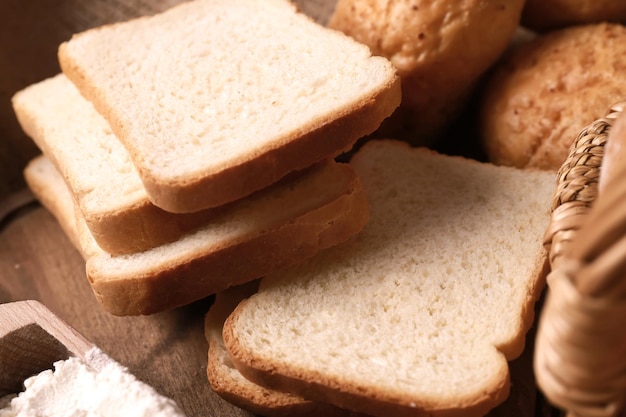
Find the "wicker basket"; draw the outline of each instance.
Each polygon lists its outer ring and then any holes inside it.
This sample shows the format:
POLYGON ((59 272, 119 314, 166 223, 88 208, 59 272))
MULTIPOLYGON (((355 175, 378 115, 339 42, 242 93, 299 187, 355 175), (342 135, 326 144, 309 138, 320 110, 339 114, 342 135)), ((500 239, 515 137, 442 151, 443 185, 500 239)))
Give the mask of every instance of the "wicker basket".
POLYGON ((552 208, 552 221, 544 237, 552 269, 548 277, 548 294, 539 320, 534 365, 538 385, 550 402, 573 417, 626 416, 626 181, 615 181, 598 193, 598 183, 605 144, 612 124, 626 106, 626 101, 612 107, 605 117, 596 121, 584 129, 573 144, 567 159, 559 171, 557 187, 552 208))

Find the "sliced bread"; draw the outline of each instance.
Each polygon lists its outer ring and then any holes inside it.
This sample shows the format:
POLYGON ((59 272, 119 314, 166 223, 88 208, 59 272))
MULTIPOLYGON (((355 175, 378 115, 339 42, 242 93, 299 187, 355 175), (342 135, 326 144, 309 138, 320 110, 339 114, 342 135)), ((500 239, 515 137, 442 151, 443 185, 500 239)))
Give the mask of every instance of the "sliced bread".
POLYGON ((217 294, 205 318, 205 333, 209 346, 208 353, 207 376, 213 390, 227 401, 241 408, 259 415, 270 417, 306 416, 315 417, 321 416, 328 417, 354 417, 358 415, 330 405, 309 400, 294 394, 278 391, 263 387, 250 381, 241 375, 233 365, 225 348, 222 336, 223 323, 227 317, 241 301, 256 292, 258 284, 257 280, 230 288, 217 294))
POLYGON ((392 64, 383 57, 372 57, 369 49, 345 35, 322 26, 303 14, 289 0, 194 0, 174 7, 163 13, 96 28, 77 34, 59 46, 59 59, 62 70, 110 124, 112 130, 127 147, 152 203, 170 212, 192 212, 238 199, 270 184, 287 174, 348 150, 361 137, 373 131, 399 105, 401 96, 399 80, 392 64))
POLYGON ((547 262, 541 239, 549 222, 549 211, 555 183, 555 173, 500 167, 458 157, 444 156, 423 148, 410 148, 404 143, 383 140, 369 142, 360 149, 351 162, 362 181, 371 209, 371 222, 352 240, 323 252, 301 264, 262 278, 258 293, 240 303, 224 324, 224 343, 236 368, 247 378, 262 385, 377 416, 482 416, 505 400, 510 393, 509 361, 519 356, 524 349, 525 335, 534 320, 534 305, 544 287, 547 262))
POLYGON ((104 251, 114 254, 139 252, 173 241, 204 223, 215 214, 216 209, 186 214, 172 214, 152 205, 126 149, 111 131, 109 125, 63 74, 53 77, 29 86, 13 96, 12 102, 17 118, 23 129, 52 162, 63 176, 84 219, 95 240, 104 251))
POLYGON ((105 310, 117 315, 151 314, 183 305, 215 293, 231 286, 249 281, 270 272, 310 257, 322 249, 343 241, 360 231, 369 218, 367 202, 358 179, 350 166, 329 161, 315 166, 290 181, 281 182, 238 202, 194 232, 176 241, 143 252, 113 256, 100 248, 87 228, 79 211, 75 211, 71 195, 62 178, 48 158, 40 157, 33 160, 25 169, 25 178, 35 194, 67 230, 86 260, 86 273, 95 295, 105 310))

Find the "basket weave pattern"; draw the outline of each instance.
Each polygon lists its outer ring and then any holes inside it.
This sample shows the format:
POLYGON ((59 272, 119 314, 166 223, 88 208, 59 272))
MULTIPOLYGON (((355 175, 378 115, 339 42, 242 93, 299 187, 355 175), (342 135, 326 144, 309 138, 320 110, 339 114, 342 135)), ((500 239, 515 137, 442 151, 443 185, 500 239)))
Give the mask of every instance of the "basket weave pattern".
MULTIPOLYGON (((614 181, 599 195, 598 182, 605 145, 611 125, 626 106, 624 101, 613 106, 605 116, 583 129, 570 149, 570 154, 558 173, 557 187, 552 207, 552 219, 544 240, 551 264, 551 271, 548 277, 549 290, 540 320, 537 335, 534 367, 538 384, 550 402, 568 412, 571 417, 605 417, 624 416, 626 412, 626 208, 626 180, 614 181)), ((626 179, 626 163, 622 178, 626 179)))

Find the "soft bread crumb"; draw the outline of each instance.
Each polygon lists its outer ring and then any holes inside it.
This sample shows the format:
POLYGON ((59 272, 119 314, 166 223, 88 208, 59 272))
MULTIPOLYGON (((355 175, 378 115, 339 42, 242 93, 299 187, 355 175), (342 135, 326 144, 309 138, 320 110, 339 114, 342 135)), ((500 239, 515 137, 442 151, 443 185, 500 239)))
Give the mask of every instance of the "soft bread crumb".
POLYGON ((444 156, 383 141, 366 144, 352 162, 364 184, 372 210, 372 219, 354 241, 324 252, 308 262, 262 279, 259 293, 240 305, 226 322, 224 335, 226 345, 242 373, 263 382, 291 386, 294 391, 315 396, 375 415, 411 415, 412 407, 434 415, 481 415, 503 401, 508 394, 508 361, 518 356, 523 350, 525 333, 533 319, 533 305, 542 288, 545 254, 541 240, 549 219, 548 213, 554 185, 554 175, 547 172, 523 171, 444 156))
POLYGON ((275 181, 294 169, 300 169, 349 149, 359 138, 372 131, 400 104, 400 88, 395 69, 387 59, 372 56, 367 47, 338 32, 323 27, 301 13, 287 0, 199 0, 184 3, 161 14, 94 29, 75 35, 59 48, 59 59, 63 71, 109 122, 113 131, 127 147, 153 203, 167 211, 190 212, 235 200, 275 181))

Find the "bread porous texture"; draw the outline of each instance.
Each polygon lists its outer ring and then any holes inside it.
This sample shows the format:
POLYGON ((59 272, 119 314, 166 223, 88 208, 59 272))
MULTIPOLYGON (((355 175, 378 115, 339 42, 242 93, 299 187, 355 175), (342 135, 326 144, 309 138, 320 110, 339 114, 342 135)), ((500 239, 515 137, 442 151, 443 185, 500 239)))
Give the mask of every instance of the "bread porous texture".
POLYGON ((549 209, 554 187, 554 173, 516 170, 456 157, 443 156, 425 149, 412 149, 393 141, 377 141, 366 144, 351 161, 363 182, 373 215, 364 230, 351 241, 328 250, 299 265, 261 279, 259 292, 240 304, 224 324, 224 341, 238 370, 253 380, 362 412, 382 416, 390 415, 481 416, 506 399, 509 391, 508 362, 523 352, 525 334, 533 321, 533 307, 544 285, 546 258, 541 239, 549 221, 549 209))
POLYGON ((572 144, 585 126, 604 116, 611 106, 626 97, 626 78, 624 53, 626 53, 626 29, 623 25, 602 23, 569 27, 549 32, 519 45, 509 54, 500 60, 486 81, 479 105, 479 135, 489 161, 499 165, 536 168, 557 171, 566 159, 572 144))
POLYGON ((217 294, 214 302, 205 316, 205 334, 209 345, 207 371, 207 376, 213 390, 224 399, 246 410, 262 416, 273 417, 285 417, 289 416, 308 417, 360 417, 358 415, 331 405, 313 401, 291 393, 271 389, 254 383, 243 376, 234 366, 224 345, 222 335, 223 323, 228 316, 241 301, 256 292, 258 284, 258 279, 248 283, 230 288, 217 294))
POLYGON ((394 68, 386 59, 372 56, 367 47, 338 32, 327 29, 301 13, 288 0, 196 0, 181 4, 161 14, 97 28, 76 35, 59 47, 59 60, 63 71, 109 122, 113 131, 127 147, 153 203, 170 212, 191 212, 233 201, 274 182, 288 173, 348 150, 361 137, 374 130, 400 103, 400 84, 394 68))

